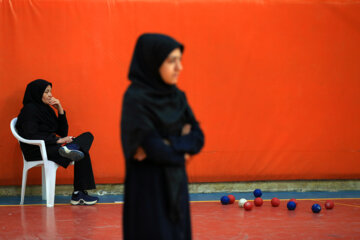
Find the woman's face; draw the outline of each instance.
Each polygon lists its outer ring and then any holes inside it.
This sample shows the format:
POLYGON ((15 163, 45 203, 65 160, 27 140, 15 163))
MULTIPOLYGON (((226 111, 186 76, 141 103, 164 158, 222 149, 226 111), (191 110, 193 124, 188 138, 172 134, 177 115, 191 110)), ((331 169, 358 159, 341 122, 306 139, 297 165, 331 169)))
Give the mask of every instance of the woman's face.
POLYGON ((50 104, 49 103, 52 97, 51 89, 52 89, 50 85, 48 85, 45 90, 42 97, 42 101, 46 104, 50 104))
POLYGON ((163 80, 166 84, 173 85, 177 83, 178 77, 182 69, 181 59, 182 55, 180 48, 177 48, 172 51, 164 61, 160 67, 159 69, 160 75, 163 80))

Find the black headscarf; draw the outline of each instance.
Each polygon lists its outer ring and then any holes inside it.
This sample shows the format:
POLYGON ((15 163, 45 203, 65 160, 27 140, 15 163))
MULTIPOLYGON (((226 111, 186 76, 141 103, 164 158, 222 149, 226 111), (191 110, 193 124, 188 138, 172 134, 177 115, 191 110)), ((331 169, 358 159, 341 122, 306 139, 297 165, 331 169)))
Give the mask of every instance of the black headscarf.
POLYGON ((36 79, 28 84, 26 88, 23 100, 23 107, 18 117, 17 126, 21 132, 21 126, 23 122, 29 117, 27 116, 32 116, 42 120, 47 126, 55 132, 57 128, 57 118, 55 113, 53 109, 49 105, 44 103, 42 100, 43 94, 48 85, 52 86, 52 83, 42 79, 36 79))
POLYGON ((30 103, 39 104, 44 104, 42 101, 43 94, 45 90, 49 84, 52 88, 52 83, 42 79, 36 79, 28 84, 26 88, 25 94, 23 100, 23 105, 30 103))
POLYGON ((183 53, 184 46, 169 36, 158 34, 143 34, 138 38, 133 55, 128 77, 132 83, 127 90, 124 97, 121 127, 123 148, 127 161, 135 154, 136 150, 146 135, 155 130, 164 136, 169 135, 174 135, 180 132, 182 128, 184 119, 193 117, 192 113, 186 99, 185 94, 174 85, 168 85, 162 79, 159 72, 159 68, 167 57, 174 49, 179 48, 183 53))
POLYGON ((180 48, 182 53, 184 49, 183 45, 178 42, 172 38, 168 36, 160 34, 143 34, 138 38, 134 52, 130 68, 129 75, 129 79, 134 83, 142 85, 146 88, 152 89, 158 93, 167 94, 171 94, 171 92, 176 92, 177 89, 175 85, 169 85, 164 82, 160 76, 159 69, 162 64, 167 57, 175 48, 180 48))

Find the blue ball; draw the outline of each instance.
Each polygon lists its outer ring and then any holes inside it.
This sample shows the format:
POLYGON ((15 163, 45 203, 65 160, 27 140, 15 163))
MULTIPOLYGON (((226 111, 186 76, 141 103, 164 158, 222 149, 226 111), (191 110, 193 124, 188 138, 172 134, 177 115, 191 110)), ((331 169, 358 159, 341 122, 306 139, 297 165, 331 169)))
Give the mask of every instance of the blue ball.
POLYGON ((261 197, 262 195, 262 191, 259 189, 255 189, 253 193, 256 199, 256 197, 261 197))
POLYGON ((293 201, 289 201, 287 204, 288 211, 289 210, 295 210, 296 206, 296 203, 293 201))
POLYGON ((312 211, 315 213, 319 213, 321 210, 321 206, 318 204, 313 204, 312 207, 312 211))
POLYGON ((228 196, 224 196, 222 197, 221 198, 221 203, 224 205, 229 204, 230 200, 228 196))

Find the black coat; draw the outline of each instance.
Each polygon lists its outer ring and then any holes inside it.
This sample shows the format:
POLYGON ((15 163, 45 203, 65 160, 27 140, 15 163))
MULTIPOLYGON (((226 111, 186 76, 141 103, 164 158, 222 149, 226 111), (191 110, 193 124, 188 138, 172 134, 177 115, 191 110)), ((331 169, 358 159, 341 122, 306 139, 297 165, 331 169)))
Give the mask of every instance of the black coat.
MULTIPOLYGON (((63 115, 56 116, 55 111, 54 113, 52 121, 48 121, 40 116, 38 107, 34 104, 26 104, 22 109, 18 117, 18 120, 16 125, 19 135, 27 139, 44 140, 45 142, 48 158, 60 165, 66 167, 70 164, 70 160, 59 155, 58 150, 61 145, 56 143, 59 137, 66 137, 68 134, 68 125, 66 116, 65 112, 63 115), (51 123, 56 121, 56 128, 48 123, 51 123)), ((20 146, 25 157, 26 161, 32 161, 42 159, 39 147, 34 145, 31 145, 20 142, 20 146)))
POLYGON ((124 239, 132 239, 187 240, 191 240, 191 221, 189 205, 188 180, 185 167, 184 156, 184 152, 191 152, 196 153, 202 148, 204 141, 203 133, 196 122, 192 122, 192 129, 189 135, 183 136, 168 136, 171 142, 171 147, 163 144, 163 137, 158 132, 154 132, 146 137, 142 143, 142 145, 148 157, 142 162, 138 162, 133 159, 127 162, 125 186, 124 207, 123 217, 124 239))

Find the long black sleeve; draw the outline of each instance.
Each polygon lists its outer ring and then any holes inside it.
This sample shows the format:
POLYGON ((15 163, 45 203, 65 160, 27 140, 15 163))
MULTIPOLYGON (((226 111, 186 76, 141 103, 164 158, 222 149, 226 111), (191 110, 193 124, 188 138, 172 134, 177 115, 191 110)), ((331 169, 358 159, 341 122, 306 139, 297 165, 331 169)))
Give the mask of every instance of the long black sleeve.
POLYGON ((204 144, 204 135, 198 124, 199 123, 193 122, 192 125, 190 133, 186 135, 182 136, 173 136, 169 137, 171 144, 175 151, 183 153, 195 154, 199 153, 202 148, 204 144))
POLYGON ((184 154, 176 151, 170 146, 165 144, 163 139, 161 137, 157 132, 153 132, 147 136, 143 141, 141 146, 142 146, 146 153, 147 157, 144 161, 146 161, 150 162, 154 164, 168 166, 184 166, 185 163, 184 154))
POLYGON ((68 134, 68 124, 66 116, 66 112, 64 110, 64 114, 58 114, 58 120, 57 118, 58 128, 56 132, 59 136, 64 137, 66 137, 68 134))

